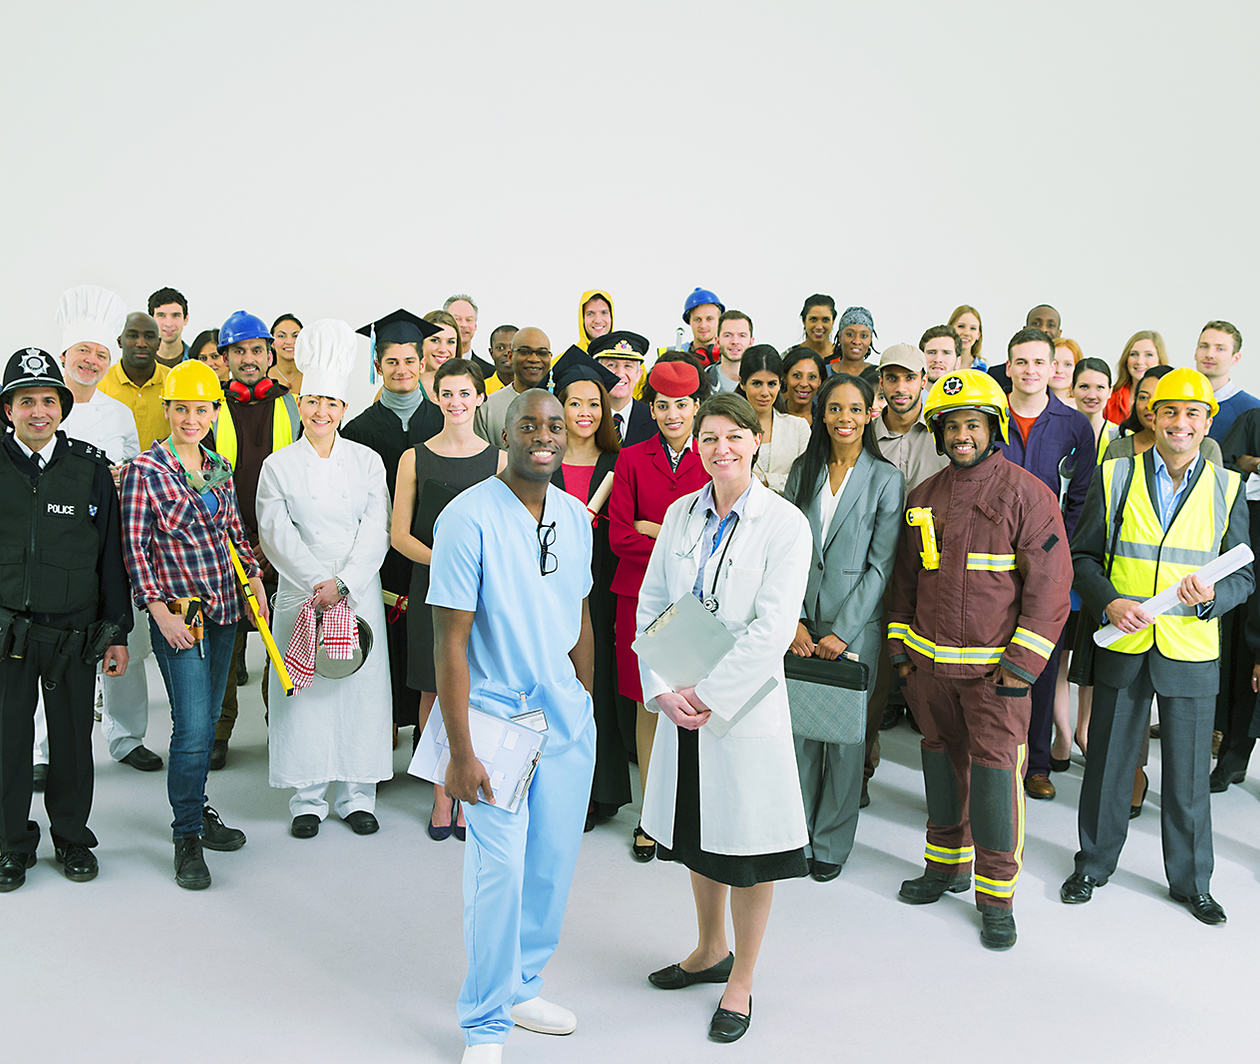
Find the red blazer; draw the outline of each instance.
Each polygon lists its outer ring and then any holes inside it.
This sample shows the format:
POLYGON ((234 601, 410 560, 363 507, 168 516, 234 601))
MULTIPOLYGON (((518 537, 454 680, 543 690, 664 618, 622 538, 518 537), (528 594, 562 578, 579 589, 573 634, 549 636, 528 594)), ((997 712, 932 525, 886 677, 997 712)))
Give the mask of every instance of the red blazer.
POLYGON ((656 540, 634 530, 634 522, 640 519, 660 524, 669 505, 679 498, 701 489, 710 480, 692 444, 682 456, 676 472, 672 471, 661 436, 657 433, 646 441, 620 449, 614 471, 614 482, 609 502, 610 544, 619 561, 610 589, 618 595, 637 597, 656 540))

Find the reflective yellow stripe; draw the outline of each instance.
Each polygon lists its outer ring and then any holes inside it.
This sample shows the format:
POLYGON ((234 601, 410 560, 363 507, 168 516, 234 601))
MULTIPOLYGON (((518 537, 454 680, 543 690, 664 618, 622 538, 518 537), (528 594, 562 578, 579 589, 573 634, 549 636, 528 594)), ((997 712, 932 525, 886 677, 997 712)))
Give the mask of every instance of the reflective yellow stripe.
POLYGON ((925 850, 925 859, 936 863, 957 865, 971 862, 974 858, 974 847, 948 848, 927 844, 925 850))
POLYGON ((977 893, 982 893, 1001 898, 1012 898, 1022 867, 1022 857, 1025 835, 1025 798, 1022 784, 1026 755, 1026 744, 1021 744, 1017 749, 1017 755, 1015 772, 1016 788, 1017 835, 1015 848, 1012 855, 1016 866, 1016 875, 1010 879, 1003 881, 975 875, 975 886, 977 893))
POLYGON ((1014 554, 990 554, 989 553, 967 553, 967 562, 966 569, 974 571, 1012 571, 1017 569, 1014 554))
POLYGON ((1011 644, 1021 646, 1032 651, 1047 660, 1054 649, 1054 644, 1036 633, 1022 627, 1017 627, 1011 640, 1011 644))
POLYGON ((923 656, 943 664, 997 664, 1006 647, 954 647, 939 645, 920 635, 907 625, 901 624, 889 624, 889 638, 900 638, 907 646, 923 656))

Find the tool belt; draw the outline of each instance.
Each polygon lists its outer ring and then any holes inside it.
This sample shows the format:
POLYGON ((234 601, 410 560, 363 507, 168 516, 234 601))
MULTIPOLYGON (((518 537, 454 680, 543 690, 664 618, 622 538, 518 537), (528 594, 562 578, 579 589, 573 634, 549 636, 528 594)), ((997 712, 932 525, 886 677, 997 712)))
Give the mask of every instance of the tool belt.
POLYGON ((93 666, 101 659, 107 647, 114 644, 121 633, 121 627, 112 621, 97 621, 86 630, 75 628, 62 628, 37 622, 28 615, 0 607, 0 658, 23 660, 32 644, 40 644, 54 647, 52 662, 43 675, 43 684, 46 690, 53 690, 64 675, 67 667, 74 661, 93 666))

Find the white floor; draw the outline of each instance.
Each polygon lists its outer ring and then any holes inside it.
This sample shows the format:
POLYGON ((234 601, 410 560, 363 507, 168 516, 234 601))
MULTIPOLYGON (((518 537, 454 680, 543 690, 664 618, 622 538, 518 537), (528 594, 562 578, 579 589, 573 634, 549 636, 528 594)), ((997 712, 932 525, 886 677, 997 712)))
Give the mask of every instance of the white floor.
MULTIPOLYGON (((1121 870, 1087 907, 1064 907, 1057 886, 1071 870, 1081 766, 1056 776, 1058 800, 1029 803, 1025 865, 1016 901, 1020 943, 1006 955, 983 950, 970 896, 948 896, 934 907, 910 908, 894 898, 900 881, 919 872, 924 816, 916 737, 905 724, 884 735, 885 754, 850 862, 831 885, 798 880, 780 887, 759 969, 752 1030, 735 1046, 714 1046, 704 1037, 719 988, 699 987, 670 994, 651 989, 645 973, 685 956, 694 940, 693 910, 684 869, 630 860, 631 809, 585 837, 560 950, 546 971, 546 994, 576 1009, 579 1031, 565 1039, 513 1032, 504 1057, 511 1062, 852 1060, 915 1061, 955 1057, 1183 1062, 1215 1049, 1222 1059, 1247 1059, 1260 943, 1260 786, 1251 780, 1213 798, 1217 865, 1212 891, 1230 916, 1226 928, 1205 928, 1167 898, 1159 847, 1159 745, 1152 744, 1151 789, 1144 815, 1133 823, 1121 870)), ((432 843, 423 832, 431 788, 403 774, 410 745, 406 735, 394 761, 399 775, 379 791, 380 834, 361 839, 334 818, 309 842, 288 837, 287 793, 268 789, 264 726, 256 681, 243 703, 227 769, 211 775, 210 800, 250 841, 236 854, 207 853, 215 884, 202 894, 174 886, 164 773, 142 774, 110 761, 98 739, 95 813, 102 873, 90 884, 70 884, 60 875, 46 835, 23 888, 0 899, 5 962, 0 972, 0 1023, 6 1060, 358 1062, 457 1062, 463 1047, 453 1008, 463 973, 459 842, 432 843)), ((154 711, 148 745, 165 756, 169 730, 156 668, 149 662, 154 711)), ((262 659, 251 640, 250 671, 257 678, 262 659)))

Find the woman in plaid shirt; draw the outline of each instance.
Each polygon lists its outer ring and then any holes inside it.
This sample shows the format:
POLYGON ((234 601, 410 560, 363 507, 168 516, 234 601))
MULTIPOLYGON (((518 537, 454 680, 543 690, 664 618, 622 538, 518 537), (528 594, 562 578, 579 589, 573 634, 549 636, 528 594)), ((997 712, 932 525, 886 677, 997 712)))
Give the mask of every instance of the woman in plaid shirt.
POLYGON ((211 881, 201 848, 228 851, 240 848, 246 841, 243 831, 225 826, 204 795, 215 725, 221 706, 238 622, 244 611, 228 548, 229 537, 235 545, 265 618, 267 609, 258 566, 245 538, 229 463, 202 445, 214 424, 223 393, 215 373, 203 363, 188 360, 171 371, 163 384, 163 408, 172 433, 128 464, 121 488, 125 558, 136 605, 149 611, 153 647, 171 703, 173 724, 168 771, 168 796, 172 807, 176 882, 186 889, 205 889, 211 881), (198 598, 204 612, 204 638, 199 642, 168 602, 198 598))

